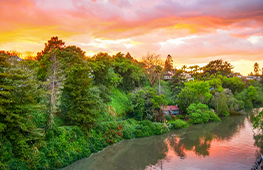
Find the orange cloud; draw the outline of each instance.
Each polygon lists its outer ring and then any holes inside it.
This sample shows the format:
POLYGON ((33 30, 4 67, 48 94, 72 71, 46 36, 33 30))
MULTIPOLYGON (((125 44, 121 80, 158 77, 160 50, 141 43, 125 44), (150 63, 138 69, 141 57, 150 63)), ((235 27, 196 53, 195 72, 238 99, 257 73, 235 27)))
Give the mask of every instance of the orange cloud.
POLYGON ((58 36, 69 45, 76 45, 87 51, 94 53, 101 51, 108 52, 112 54, 119 51, 128 52, 139 58, 148 51, 162 54, 163 58, 170 54, 175 57, 176 63, 181 64, 204 63, 215 58, 224 58, 232 61, 247 60, 261 60, 262 56, 263 32, 263 1, 253 0, 227 1, 229 0, 213 1, 205 0, 173 1, 169 0, 165 1, 159 0, 145 1, 135 0, 131 1, 127 0, 121 0, 99 1, 93 0, 89 1, 83 0, 47 0, 43 1, 33 0, 2 0, 0 3, 0 15, 1 19, 0 28, 0 48, 5 50, 32 51, 41 51, 44 47, 44 43, 53 36, 58 36))

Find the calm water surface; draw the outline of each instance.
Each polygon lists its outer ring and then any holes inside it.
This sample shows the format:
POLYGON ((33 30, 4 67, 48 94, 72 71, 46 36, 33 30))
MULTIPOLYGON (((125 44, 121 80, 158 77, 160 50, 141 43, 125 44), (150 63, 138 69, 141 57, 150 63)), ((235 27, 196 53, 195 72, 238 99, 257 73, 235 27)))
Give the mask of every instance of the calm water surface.
POLYGON ((222 122, 215 122, 202 125, 195 125, 183 130, 175 130, 163 135, 127 140, 123 141, 108 147, 104 150, 89 157, 78 161, 62 169, 65 170, 101 170, 171 170, 175 169, 186 170, 201 170, 208 169, 219 170, 223 169, 230 170, 235 170, 250 169, 260 153, 260 149, 256 146, 254 146, 255 141, 253 138, 253 128, 248 118, 244 116, 231 116, 233 117, 222 118, 222 122))

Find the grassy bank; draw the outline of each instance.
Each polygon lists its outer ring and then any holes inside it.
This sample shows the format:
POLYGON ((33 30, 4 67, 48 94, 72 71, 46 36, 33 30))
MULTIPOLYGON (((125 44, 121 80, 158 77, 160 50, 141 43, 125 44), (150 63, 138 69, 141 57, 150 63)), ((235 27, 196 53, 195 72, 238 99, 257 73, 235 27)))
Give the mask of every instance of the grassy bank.
POLYGON ((20 161, 22 160, 12 158, 12 146, 2 138, 1 141, 2 146, 0 150, 1 158, 7 158, 10 160, 5 160, 6 164, 0 164, 1 169, 56 169, 64 167, 70 164, 79 159, 90 156, 91 154, 99 151, 112 144, 122 140, 134 138, 145 137, 153 135, 159 135, 170 131, 167 125, 163 123, 152 122, 147 120, 141 121, 137 121, 133 119, 129 119, 123 121, 101 122, 92 130, 86 135, 79 126, 67 126, 57 127, 50 131, 46 134, 46 138, 40 143, 37 145, 42 145, 33 148, 31 154, 28 158, 28 162, 20 161), (11 155, 8 158, 7 155, 11 155))

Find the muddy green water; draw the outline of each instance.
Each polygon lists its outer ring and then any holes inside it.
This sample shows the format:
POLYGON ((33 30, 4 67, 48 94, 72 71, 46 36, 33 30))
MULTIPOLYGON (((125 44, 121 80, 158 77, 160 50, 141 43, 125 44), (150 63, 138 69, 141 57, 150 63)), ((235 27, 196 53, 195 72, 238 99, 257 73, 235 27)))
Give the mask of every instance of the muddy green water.
POLYGON ((82 159, 62 169, 64 170, 171 170, 175 169, 186 170, 202 170, 206 169, 219 170, 223 169, 230 170, 234 170, 251 169, 252 166, 260 152, 260 148, 254 145, 255 141, 253 138, 253 128, 248 116, 230 116, 232 117, 222 118, 222 122, 214 122, 201 125, 194 125, 182 130, 175 130, 163 135, 128 140, 122 141, 109 147, 98 153, 94 154, 87 158, 82 159))

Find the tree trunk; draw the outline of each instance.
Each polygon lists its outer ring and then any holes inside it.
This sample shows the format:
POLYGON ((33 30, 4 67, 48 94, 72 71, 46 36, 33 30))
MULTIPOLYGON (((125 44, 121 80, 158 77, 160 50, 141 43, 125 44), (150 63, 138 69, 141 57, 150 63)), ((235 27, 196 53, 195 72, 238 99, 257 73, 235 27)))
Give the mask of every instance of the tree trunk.
POLYGON ((53 127, 54 121, 55 102, 55 89, 56 73, 57 66, 56 59, 56 55, 55 53, 53 57, 50 57, 53 59, 52 68, 53 69, 51 74, 50 76, 51 80, 50 85, 50 93, 51 91, 50 98, 50 105, 47 121, 47 129, 51 129, 53 127))

